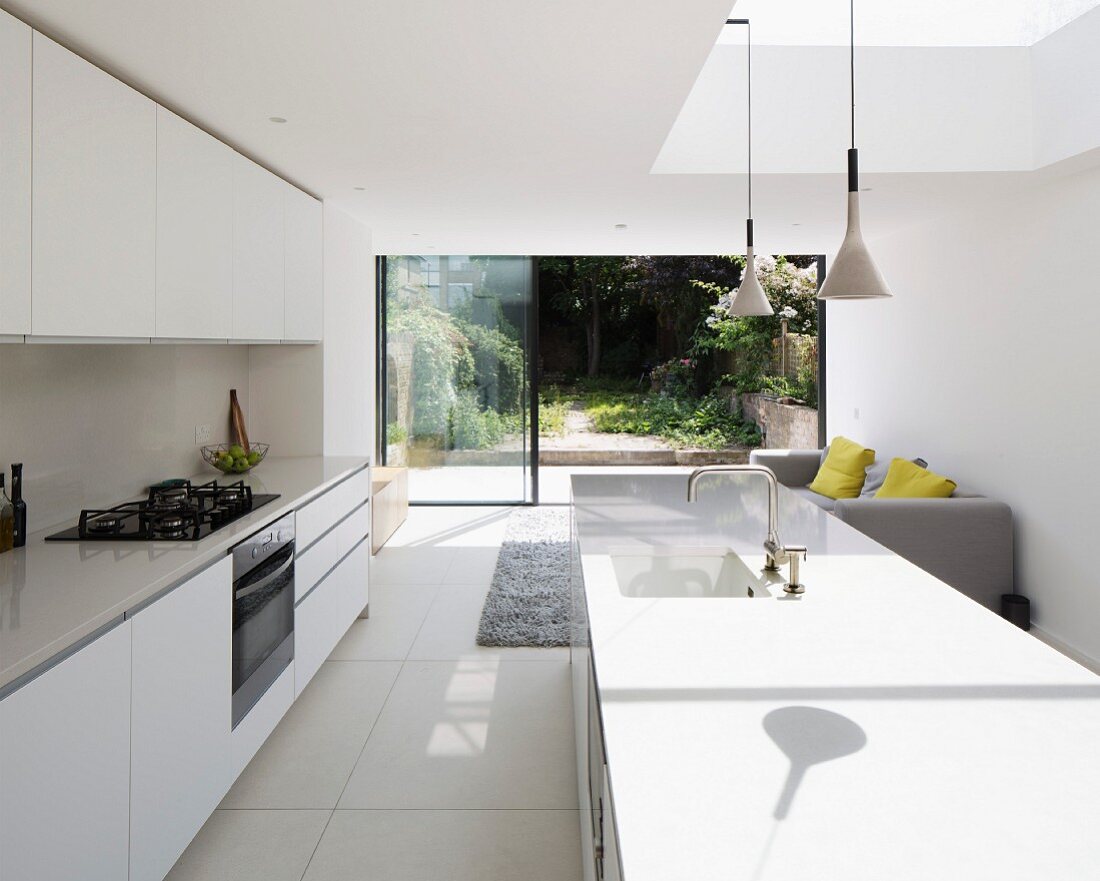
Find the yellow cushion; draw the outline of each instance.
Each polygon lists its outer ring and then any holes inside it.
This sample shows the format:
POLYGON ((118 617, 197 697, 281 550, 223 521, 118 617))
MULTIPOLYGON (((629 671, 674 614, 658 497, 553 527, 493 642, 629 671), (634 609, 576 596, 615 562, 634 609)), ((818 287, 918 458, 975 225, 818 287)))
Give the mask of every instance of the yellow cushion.
POLYGON ((957 487, 956 482, 919 466, 912 462, 901 458, 896 458, 891 461, 884 483, 875 495, 875 498, 945 498, 951 496, 957 487))
POLYGON ((846 438, 838 436, 831 442, 828 453, 809 489, 815 492, 833 499, 852 498, 858 497, 866 477, 866 469, 875 461, 875 451, 867 448, 846 438))

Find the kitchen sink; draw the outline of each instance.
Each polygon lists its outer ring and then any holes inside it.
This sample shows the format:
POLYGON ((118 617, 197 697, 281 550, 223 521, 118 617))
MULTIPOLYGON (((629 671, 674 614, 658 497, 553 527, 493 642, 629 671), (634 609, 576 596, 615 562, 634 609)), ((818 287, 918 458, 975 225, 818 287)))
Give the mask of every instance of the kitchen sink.
POLYGON ((626 597, 649 598, 740 598, 767 597, 772 595, 762 572, 755 571, 739 556, 728 548, 647 548, 614 549, 609 553, 620 591, 626 597))

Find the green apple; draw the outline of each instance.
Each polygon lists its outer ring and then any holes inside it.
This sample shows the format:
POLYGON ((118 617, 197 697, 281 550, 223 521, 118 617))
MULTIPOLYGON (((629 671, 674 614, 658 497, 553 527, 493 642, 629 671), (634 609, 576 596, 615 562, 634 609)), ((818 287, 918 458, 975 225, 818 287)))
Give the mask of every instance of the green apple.
POLYGON ((229 447, 228 454, 235 459, 243 457, 245 454, 243 448, 240 444, 234 444, 229 447))
POLYGON ((250 466, 254 466, 259 463, 260 459, 260 453, 257 451, 253 451, 247 455, 247 461, 250 466))

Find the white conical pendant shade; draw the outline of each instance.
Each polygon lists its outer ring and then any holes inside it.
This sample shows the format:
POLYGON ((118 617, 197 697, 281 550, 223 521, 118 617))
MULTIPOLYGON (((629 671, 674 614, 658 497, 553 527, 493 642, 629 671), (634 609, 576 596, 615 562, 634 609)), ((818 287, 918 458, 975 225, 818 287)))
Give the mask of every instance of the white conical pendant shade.
POLYGON ((741 283, 728 310, 728 314, 732 317, 739 316, 769 316, 774 314, 772 307, 756 276, 753 248, 750 244, 747 248, 746 265, 741 283))
POLYGON ((862 236, 860 228, 859 193, 851 190, 848 194, 848 221, 846 235, 832 265, 828 270, 825 281, 818 293, 818 298, 823 300, 887 298, 892 296, 883 278, 870 255, 862 236))

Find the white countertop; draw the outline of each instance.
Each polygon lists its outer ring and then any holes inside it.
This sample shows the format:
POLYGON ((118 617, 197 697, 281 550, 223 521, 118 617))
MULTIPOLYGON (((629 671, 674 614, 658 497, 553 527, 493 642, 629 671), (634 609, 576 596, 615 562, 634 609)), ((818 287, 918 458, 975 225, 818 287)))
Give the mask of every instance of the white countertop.
POLYGON ((703 479, 697 504, 687 504, 685 476, 574 476, 573 493, 612 793, 625 881, 784 879, 792 881, 971 881, 975 879, 1095 879, 1100 868, 1100 838, 1093 827, 1100 814, 1100 678, 819 509, 781 489, 780 534, 785 543, 808 545, 804 596, 743 599, 641 599, 621 596, 607 551, 637 545, 728 546, 762 566, 766 519, 765 483, 752 475, 703 479), (776 817, 792 764, 778 740, 806 767, 782 820, 776 817), (848 754, 806 766, 804 762, 832 751, 848 754))
MULTIPOLYGON (((366 458, 352 457, 269 458, 243 479, 257 492, 278 493, 279 498, 198 542, 44 542, 45 536, 75 523, 78 512, 73 512, 73 521, 28 535, 26 547, 0 555, 0 688, 42 664, 161 591, 181 581, 226 553, 231 546, 369 463, 366 458)), ((195 478, 205 481, 218 477, 212 469, 195 478)))

